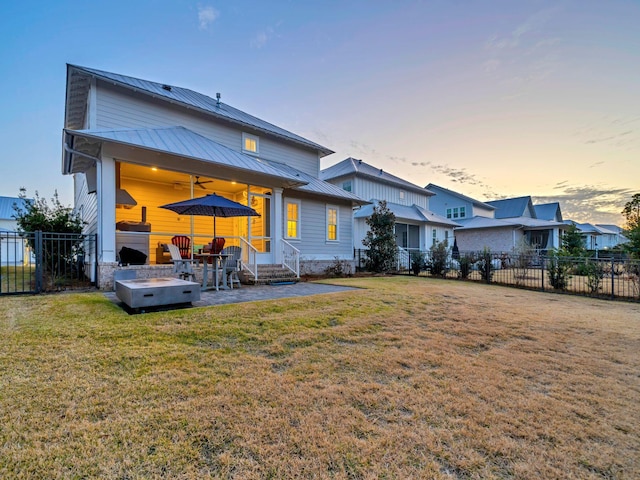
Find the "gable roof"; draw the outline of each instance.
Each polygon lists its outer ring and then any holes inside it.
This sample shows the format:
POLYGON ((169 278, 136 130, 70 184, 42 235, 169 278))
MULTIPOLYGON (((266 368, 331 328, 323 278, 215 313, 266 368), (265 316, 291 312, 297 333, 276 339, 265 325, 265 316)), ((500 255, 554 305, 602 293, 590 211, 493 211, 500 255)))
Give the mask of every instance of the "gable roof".
POLYGON ((5 220, 15 220, 14 217, 15 214, 14 205, 16 205, 21 208, 23 208, 27 200, 21 198, 15 197, 10 197, 0 196, 0 219, 5 220))
POLYGON ((434 195, 434 193, 428 190, 394 175, 387 173, 383 169, 375 167, 361 160, 350 157, 328 168, 321 170, 320 174, 320 178, 326 181, 348 176, 357 176, 372 179, 375 181, 395 186, 403 189, 410 190, 428 196, 434 195))
POLYGON ((293 190, 297 190, 308 193, 332 197, 350 201, 354 204, 362 205, 370 203, 354 194, 343 189, 335 185, 300 171, 286 164, 268 160, 266 162, 281 171, 300 180, 305 183, 291 187, 293 190))
POLYGON ((95 78, 171 103, 197 110, 210 116, 280 138, 317 151, 323 156, 335 153, 330 149, 302 137, 205 95, 189 89, 160 83, 75 65, 67 64, 67 90, 65 120, 65 127, 78 130, 84 126, 85 107, 91 78, 95 78))
POLYGON ((436 194, 441 193, 451 195, 456 197, 475 206, 486 209, 491 210, 495 210, 495 207, 486 203, 477 200, 462 194, 431 183, 429 183, 425 188, 428 190, 432 191, 436 194))
POLYGON ((536 214, 536 218, 544 220, 552 221, 556 221, 556 216, 558 219, 558 221, 562 222, 562 216, 560 208, 560 205, 557 201, 552 203, 534 205, 535 212, 536 214))
POLYGON ((521 197, 490 201, 486 203, 496 208, 495 217, 499 219, 526 216, 525 214, 527 210, 532 218, 536 218, 536 213, 530 196, 521 197))
MULTIPOLYGON (((457 227, 461 224, 436 214, 415 204, 411 206, 398 204, 390 202, 386 202, 389 209, 396 217, 400 219, 442 225, 452 227, 457 227)), ((373 203, 362 207, 354 213, 354 218, 369 218, 373 213, 373 207, 378 205, 378 200, 374 200, 373 203)))
POLYGON ((469 219, 462 219, 458 221, 463 225, 459 230, 463 229, 467 230, 476 229, 507 227, 515 229, 522 228, 525 230, 546 230, 556 228, 564 229, 566 224, 560 222, 556 222, 537 219, 529 217, 492 218, 476 216, 469 219))

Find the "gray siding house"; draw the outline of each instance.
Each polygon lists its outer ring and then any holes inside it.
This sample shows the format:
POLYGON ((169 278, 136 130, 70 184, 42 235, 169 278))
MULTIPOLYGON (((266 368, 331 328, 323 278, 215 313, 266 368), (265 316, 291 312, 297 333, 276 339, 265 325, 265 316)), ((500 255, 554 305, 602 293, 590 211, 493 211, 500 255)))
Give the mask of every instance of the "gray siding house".
POLYGON ((437 242, 447 241, 452 246, 453 228, 460 225, 453 220, 445 218, 431 211, 429 205, 434 193, 429 190, 414 184, 358 159, 349 158, 321 171, 321 178, 370 202, 369 205, 359 206, 354 209, 354 249, 364 248, 362 242, 368 230, 366 219, 372 215, 374 206, 381 200, 386 200, 388 208, 396 215, 395 233, 398 246, 406 250, 427 250, 437 242))
POLYGON ((62 174, 74 176, 75 208, 86 223, 86 232, 98 234, 97 252, 87 252, 88 273, 93 263, 98 263, 98 284, 108 289, 119 266, 119 253, 124 245, 146 253, 149 266, 159 265, 163 261, 160 247, 176 234, 190 237, 193 251, 213 240, 212 219, 207 217, 182 217, 158 206, 214 193, 253 207, 260 217, 217 218, 216 234, 226 238, 226 245, 240 245, 243 249, 243 262, 251 274, 257 275, 257 264, 279 264, 299 272, 299 262, 312 262, 316 268, 336 259, 353 261, 352 207, 364 203, 356 195, 319 179, 320 159, 334 152, 328 148, 237 109, 222 101, 185 88, 68 64, 63 143, 62 174))

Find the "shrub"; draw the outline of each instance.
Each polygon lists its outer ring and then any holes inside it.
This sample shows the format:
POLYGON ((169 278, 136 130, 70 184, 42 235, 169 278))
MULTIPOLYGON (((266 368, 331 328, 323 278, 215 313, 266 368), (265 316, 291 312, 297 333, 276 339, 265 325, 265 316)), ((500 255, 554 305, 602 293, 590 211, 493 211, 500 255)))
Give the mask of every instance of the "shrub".
POLYGON ((550 282, 553 288, 559 290, 565 290, 567 289, 570 277, 570 271, 572 264, 567 255, 561 251, 554 251, 548 256, 547 270, 550 282))
POLYGON ((425 254, 420 251, 410 251, 411 264, 411 268, 415 276, 419 275, 420 271, 425 268, 425 254))
POLYGON ((466 255, 464 255, 459 258, 459 265, 458 276, 463 279, 466 279, 470 275, 474 261, 473 257, 466 255))
POLYGON ((430 268, 432 275, 444 277, 448 270, 447 266, 449 251, 448 253, 447 242, 446 240, 443 242, 436 242, 430 249, 430 259, 428 267, 430 268))
POLYGON ((493 270, 491 254, 491 250, 485 247, 482 253, 478 262, 478 268, 482 279, 489 283, 491 282, 493 274, 493 270))

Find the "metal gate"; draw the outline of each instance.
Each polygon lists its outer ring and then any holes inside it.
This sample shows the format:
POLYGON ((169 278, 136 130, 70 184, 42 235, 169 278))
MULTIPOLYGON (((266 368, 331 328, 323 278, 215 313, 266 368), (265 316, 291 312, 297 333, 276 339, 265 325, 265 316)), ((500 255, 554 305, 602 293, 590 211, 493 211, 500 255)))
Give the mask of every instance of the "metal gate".
POLYGON ((84 288, 91 285, 91 278, 95 278, 96 263, 87 261, 96 250, 96 235, 89 235, 65 233, 34 232, 24 233, 0 231, 0 295, 34 293, 84 288))

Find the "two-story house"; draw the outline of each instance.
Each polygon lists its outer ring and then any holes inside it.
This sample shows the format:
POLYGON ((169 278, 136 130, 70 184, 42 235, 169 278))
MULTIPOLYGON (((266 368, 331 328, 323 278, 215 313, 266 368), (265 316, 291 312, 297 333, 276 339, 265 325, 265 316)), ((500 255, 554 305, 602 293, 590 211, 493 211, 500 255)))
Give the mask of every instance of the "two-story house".
POLYGON ((454 230, 458 248, 462 251, 478 251, 488 248, 494 251, 513 252, 522 242, 541 250, 559 248, 561 244, 561 233, 565 228, 558 204, 542 205, 539 211, 545 218, 539 218, 530 196, 484 202, 478 201, 469 197, 430 183, 426 188, 437 194, 432 200, 432 210, 455 220, 462 225, 454 230))
POLYGON ((178 215, 159 206, 213 193, 253 207, 261 216, 216 219, 217 235, 226 237, 227 244, 241 245, 247 265, 280 264, 294 265, 305 258, 313 258, 315 263, 353 259, 352 207, 364 203, 356 195, 319 179, 320 159, 334 152, 325 147, 222 102, 218 93, 216 99, 185 88, 68 64, 63 139, 62 174, 74 176, 75 208, 86 223, 86 233, 97 234, 97 251, 85 253, 88 272, 98 262, 98 285, 108 288, 118 267, 119 253, 123 246, 134 246, 146 254, 149 265, 160 263, 156 246, 169 241, 172 235, 181 234, 192 239, 193 250, 212 241, 212 218, 178 215))
POLYGON ((427 250, 437 242, 447 241, 450 247, 453 242, 453 228, 460 225, 454 220, 437 214, 429 210, 429 203, 434 194, 430 191, 358 159, 350 157, 328 168, 321 171, 321 178, 372 203, 354 208, 354 249, 363 249, 362 241, 369 230, 365 220, 372 215, 374 206, 381 200, 385 200, 389 209, 396 216, 395 231, 398 246, 406 250, 427 250))

